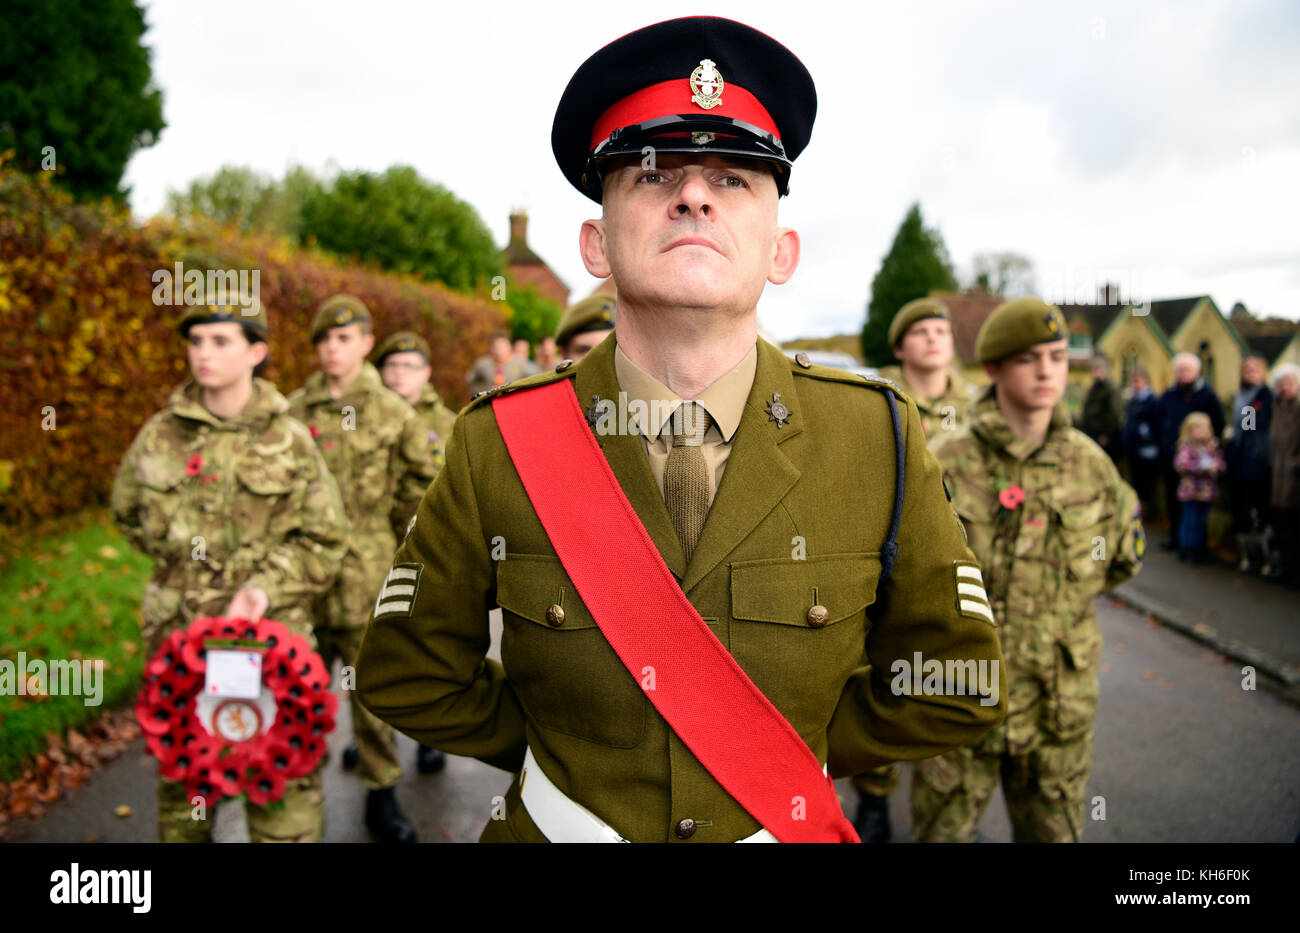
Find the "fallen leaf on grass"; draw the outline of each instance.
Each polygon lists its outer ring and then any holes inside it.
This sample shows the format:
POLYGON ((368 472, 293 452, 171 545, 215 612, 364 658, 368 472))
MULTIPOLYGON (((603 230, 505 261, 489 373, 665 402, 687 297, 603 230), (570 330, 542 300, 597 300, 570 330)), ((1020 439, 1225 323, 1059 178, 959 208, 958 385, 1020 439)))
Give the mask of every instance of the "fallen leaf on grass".
POLYGON ((116 549, 109 545, 103 545, 98 551, 98 555, 103 558, 109 560, 113 560, 117 559, 119 555, 116 549))

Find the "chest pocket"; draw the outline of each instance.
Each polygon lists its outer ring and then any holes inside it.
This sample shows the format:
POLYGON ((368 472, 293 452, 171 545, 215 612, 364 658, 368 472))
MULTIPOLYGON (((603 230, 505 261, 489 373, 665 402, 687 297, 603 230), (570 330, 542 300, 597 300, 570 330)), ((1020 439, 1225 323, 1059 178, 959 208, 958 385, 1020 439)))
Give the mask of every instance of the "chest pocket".
POLYGON ((345 432, 341 442, 349 445, 350 477, 352 488, 348 494, 356 505, 356 519, 378 516, 381 524, 386 523, 390 492, 389 468, 394 440, 391 431, 380 432, 373 424, 365 429, 345 432))
POLYGON ((813 557, 805 560, 775 559, 736 562, 731 565, 731 614, 729 643, 732 654, 751 679, 805 738, 821 730, 829 721, 848 677, 862 663, 869 620, 866 609, 874 602, 881 568, 878 552, 813 557))
POLYGON ((1112 523, 1113 507, 1108 497, 1103 496, 1081 502, 1054 500, 1050 506, 1058 565, 1064 568, 1064 573, 1060 575, 1061 583, 1069 589, 1080 591, 1076 595, 1090 599, 1098 593, 1104 581, 1112 547, 1118 546, 1119 542, 1106 539, 1105 532, 1112 523))
POLYGON ((137 478, 140 484, 140 506, 139 517, 144 535, 153 540, 164 540, 182 509, 185 492, 184 484, 192 479, 187 474, 185 461, 170 457, 142 457, 137 464, 137 478))
POLYGON ((239 491, 233 509, 238 526, 238 536, 241 543, 252 546, 262 555, 283 537, 283 533, 275 529, 275 519, 286 510, 293 491, 296 473, 291 463, 275 460, 246 460, 238 465, 239 491))
POLYGON ((607 747, 630 748, 639 744, 645 734, 647 701, 643 689, 617 657, 574 588, 557 557, 513 554, 497 563, 497 601, 503 610, 502 663, 531 723, 607 747))

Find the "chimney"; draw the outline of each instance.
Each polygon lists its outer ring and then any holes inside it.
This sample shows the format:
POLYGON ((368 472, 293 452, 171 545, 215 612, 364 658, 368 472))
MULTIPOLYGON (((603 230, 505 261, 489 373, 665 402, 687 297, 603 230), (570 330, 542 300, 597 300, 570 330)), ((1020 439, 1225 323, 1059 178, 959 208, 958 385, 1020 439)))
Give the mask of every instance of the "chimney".
POLYGON ((510 242, 526 242, 526 231, 528 216, 526 211, 518 210, 511 213, 509 217, 510 225, 510 242))

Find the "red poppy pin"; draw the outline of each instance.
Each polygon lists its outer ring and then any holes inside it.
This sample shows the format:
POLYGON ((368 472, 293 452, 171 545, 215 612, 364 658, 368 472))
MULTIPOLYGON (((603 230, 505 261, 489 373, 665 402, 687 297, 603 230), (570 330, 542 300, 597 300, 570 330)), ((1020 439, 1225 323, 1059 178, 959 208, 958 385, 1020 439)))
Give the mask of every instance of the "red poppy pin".
POLYGON ((318 439, 320 434, 319 430, 315 424, 308 425, 310 434, 313 439, 318 439))
POLYGON ((1017 484, 1012 484, 999 490, 998 499, 1001 506, 1009 511, 1013 511, 1019 507, 1023 502, 1025 498, 1025 491, 1017 484))
POLYGON ((187 464, 186 469, 187 474, 191 477, 198 476, 202 470, 203 460, 202 455, 196 454, 190 458, 187 464))

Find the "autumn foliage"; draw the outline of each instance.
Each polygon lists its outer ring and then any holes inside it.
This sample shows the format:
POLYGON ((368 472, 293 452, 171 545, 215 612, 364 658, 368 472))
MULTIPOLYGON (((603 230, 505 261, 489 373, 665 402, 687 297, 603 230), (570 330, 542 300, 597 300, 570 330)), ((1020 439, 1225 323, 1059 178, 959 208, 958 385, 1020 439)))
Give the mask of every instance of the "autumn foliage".
POLYGON ((0 432, 0 524, 19 526, 105 500, 121 457, 144 421, 163 406, 171 389, 187 377, 184 346, 174 327, 184 308, 154 305, 155 271, 175 268, 260 271, 260 299, 270 318, 271 378, 286 395, 317 367, 307 330, 319 302, 340 291, 356 295, 370 307, 379 339, 400 328, 422 333, 433 349, 434 383, 447 403, 457 409, 466 401, 465 373, 493 331, 507 328, 507 311, 501 303, 452 291, 440 285, 342 262, 274 240, 243 237, 226 228, 183 229, 159 220, 141 226, 111 202, 77 203, 43 176, 28 176, 0 163, 0 392, 5 401, 4 429, 0 432))

